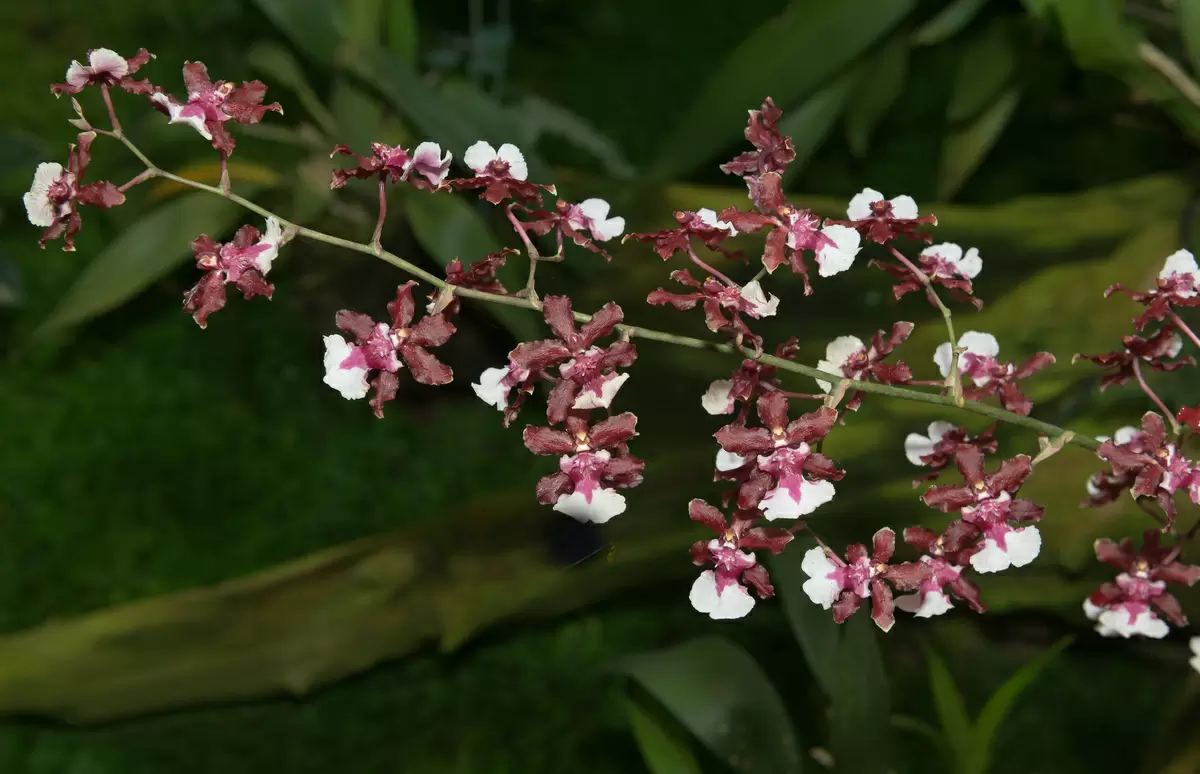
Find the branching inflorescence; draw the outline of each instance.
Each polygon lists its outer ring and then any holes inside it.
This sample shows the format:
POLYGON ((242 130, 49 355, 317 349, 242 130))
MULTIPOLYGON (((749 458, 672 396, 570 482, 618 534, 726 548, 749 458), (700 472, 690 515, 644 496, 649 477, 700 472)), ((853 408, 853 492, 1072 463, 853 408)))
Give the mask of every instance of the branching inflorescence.
POLYGON ((845 472, 824 450, 868 393, 962 409, 1040 432, 1044 451, 1034 460, 1022 453, 989 465, 997 446, 992 427, 978 436, 941 420, 905 439, 904 455, 929 472, 913 484, 920 487, 953 463, 964 483, 928 486, 920 498, 928 507, 955 517, 941 532, 910 525, 900 534, 914 558, 896 562, 897 534, 888 527, 838 553, 819 539, 803 556, 806 594, 841 623, 870 599, 871 616, 884 632, 893 626, 897 607, 920 618, 943 614, 958 600, 980 613, 986 610, 971 575, 1025 566, 1040 554, 1042 507, 1017 493, 1038 462, 1069 443, 1094 451, 1109 467, 1088 479, 1085 506, 1101 506, 1129 493, 1158 523, 1136 548, 1132 540, 1096 542, 1096 557, 1122 571, 1084 602, 1102 635, 1161 637, 1187 621, 1166 584, 1197 582, 1200 568, 1180 562, 1180 548, 1198 529, 1177 529, 1174 495, 1179 489, 1200 504, 1200 469, 1182 453, 1185 434, 1200 430, 1200 409, 1185 407, 1173 414, 1145 382, 1141 369, 1172 370, 1194 362, 1181 354, 1184 336, 1199 347, 1200 341, 1175 310, 1200 304, 1200 266, 1184 249, 1168 258, 1155 288, 1145 292, 1112 286, 1146 307, 1135 326, 1161 325, 1151 336, 1126 336, 1116 352, 1079 356, 1105 367, 1102 388, 1135 379, 1159 411, 1106 439, 1092 439, 1029 417, 1034 405, 1018 384, 1056 360, 1044 351, 1022 364, 1001 361, 999 341, 984 331, 955 332, 953 316, 942 295, 981 308, 972 283, 984 266, 978 251, 949 243, 929 245, 937 220, 904 195, 888 198, 869 187, 851 199, 843 219, 825 219, 787 199, 781 177, 796 154, 777 126, 781 112, 769 98, 750 115, 745 135, 753 148, 720 167, 746 184, 749 207, 674 213, 675 227, 623 237, 649 245, 662 260, 684 263, 669 274, 682 290, 655 289, 646 301, 686 312, 699 307, 715 342, 627 325, 620 305, 608 303, 589 316, 575 311, 569 296, 538 297, 536 267, 567 258, 567 242, 610 259, 603 245, 626 231, 605 200, 565 201, 552 185, 529 181, 526 161, 518 147, 477 142, 461 156, 467 175, 453 177, 454 157, 432 141, 410 149, 374 142, 365 156, 342 144, 331 150, 355 163, 332 174, 331 189, 362 179, 378 184, 378 219, 370 242, 354 242, 293 224, 233 193, 226 162, 237 145, 228 127, 258 122, 281 106, 264 103, 263 83, 212 82, 200 63, 185 63, 186 102, 132 74, 153 58, 144 49, 131 59, 98 48, 51 91, 74 95, 92 86, 102 93, 112 129, 93 128, 72 96, 79 137, 69 148, 67 165, 41 163, 25 201, 30 221, 70 250, 81 225, 80 206, 120 206, 129 187, 160 177, 228 198, 265 219, 264 231, 247 224, 225 245, 203 234, 191 242, 202 277, 185 295, 184 308, 202 328, 226 302, 226 285, 233 284, 247 299, 274 292, 266 277, 282 246, 298 236, 375 255, 415 277, 399 286, 383 320, 347 309, 336 313, 337 334, 325 335, 325 382, 349 400, 366 398, 378 417, 397 393, 403 370, 421 385, 452 382, 454 372, 429 350, 450 343, 463 299, 527 308, 542 313, 551 336, 516 344, 503 364, 485 370, 471 388, 510 425, 540 384, 546 396, 545 422, 524 427, 523 441, 531 453, 558 457, 558 466, 534 485, 536 500, 582 522, 603 523, 626 511, 623 489, 639 485, 647 467, 629 449, 637 434, 637 416, 612 410, 637 358, 637 338, 702 349, 741 358, 731 375, 708 386, 697 407, 730 420, 716 432, 715 480, 727 485, 718 507, 696 498, 688 506, 689 515, 714 533, 690 548, 694 563, 704 568, 690 590, 691 605, 715 619, 743 617, 774 588, 755 551, 783 552, 814 512, 835 498, 845 472), (890 275, 896 300, 918 290, 943 317, 947 337, 933 357, 939 377, 920 381, 898 354, 915 326, 902 320, 864 340, 850 334, 832 340, 815 368, 799 363, 796 339, 779 342, 769 355, 755 322, 777 314, 781 302, 762 283, 783 267, 800 276, 806 296, 814 292, 809 260, 821 279, 849 270, 866 247, 882 253, 869 263, 890 275), (495 273, 517 250, 508 248, 466 264, 455 259, 438 278, 382 247, 389 188, 399 184, 440 196, 471 189, 504 212, 530 262, 527 282, 520 290, 503 287, 495 273), (220 153, 220 186, 209 186, 157 168, 122 132, 110 96, 113 88, 146 98, 175 124, 187 124, 220 153), (81 182, 98 134, 121 141, 147 168, 125 185, 81 182), (747 281, 737 281, 708 264, 711 253, 762 266, 747 281), (731 239, 760 233, 764 250, 751 261, 731 239), (788 391, 787 377, 813 379, 814 393, 788 391), (427 303, 416 301, 418 281, 432 286, 427 303), (551 237, 555 252, 542 255, 534 241, 551 237), (913 261, 900 249, 913 241, 923 246, 913 261))

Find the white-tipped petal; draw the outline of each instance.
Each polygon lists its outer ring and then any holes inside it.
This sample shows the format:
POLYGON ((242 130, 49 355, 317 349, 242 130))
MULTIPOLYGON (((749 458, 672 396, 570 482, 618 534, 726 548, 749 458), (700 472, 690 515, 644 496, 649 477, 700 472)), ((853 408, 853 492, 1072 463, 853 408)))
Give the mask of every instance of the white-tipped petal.
POLYGON ((847 211, 847 218, 853 221, 862 220, 871 217, 872 213, 871 209, 871 205, 876 202, 883 200, 883 196, 880 192, 870 188, 864 188, 860 193, 851 198, 847 211))
POLYGON ((508 372, 508 367, 486 368, 482 373, 477 383, 472 383, 471 386, 477 396, 486 403, 502 411, 507 407, 508 395, 511 387, 501 384, 508 372))
POLYGON ((711 619, 722 620, 735 619, 744 617, 754 608, 755 601, 746 588, 740 584, 734 583, 727 586, 719 592, 715 573, 711 570, 705 570, 694 582, 689 594, 689 600, 696 611, 709 615, 711 619))
POLYGON ((485 172, 489 164, 497 159, 497 151, 488 143, 482 140, 475 143, 467 149, 463 156, 463 162, 478 174, 485 172))
POLYGON ((522 153, 518 147, 510 143, 506 143, 501 145, 497 153, 498 159, 509 164, 509 176, 516 180, 525 181, 528 175, 528 170, 526 161, 522 153))
POLYGON ((825 609, 830 609, 841 590, 841 584, 829 576, 837 571, 838 565, 833 562, 822 548, 816 547, 808 550, 805 554, 802 561, 802 570, 810 577, 802 586, 803 590, 815 604, 819 604, 825 609))
POLYGON ((345 398, 349 400, 364 398, 370 389, 366 378, 367 368, 355 365, 346 368, 346 363, 355 353, 356 348, 351 345, 340 335, 329 335, 323 337, 326 350, 323 363, 326 372, 323 382, 336 390, 345 398))
POLYGON ((604 523, 626 510, 626 502, 624 497, 611 488, 597 488, 592 491, 590 499, 578 491, 559 496, 552 509, 561 512, 583 523, 604 523))
POLYGON ((45 228, 52 225, 57 214, 55 205, 49 198, 50 187, 64 174, 64 168, 56 162, 41 162, 36 169, 30 190, 23 197, 23 201, 27 211, 27 216, 31 224, 40 227, 45 228))

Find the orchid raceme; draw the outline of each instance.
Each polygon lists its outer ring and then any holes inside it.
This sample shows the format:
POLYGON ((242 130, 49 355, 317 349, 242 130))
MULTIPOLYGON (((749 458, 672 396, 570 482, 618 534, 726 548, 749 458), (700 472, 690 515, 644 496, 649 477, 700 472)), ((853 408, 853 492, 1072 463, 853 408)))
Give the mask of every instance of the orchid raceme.
POLYGON ((1200 503, 1200 468, 1188 456, 1187 431, 1200 431, 1200 408, 1168 405, 1147 383, 1142 370, 1172 371, 1195 364, 1185 348, 1200 341, 1176 310, 1200 305, 1200 267, 1186 249, 1167 256, 1152 289, 1114 287, 1145 308, 1133 324, 1146 335, 1129 334, 1113 352, 1080 357, 1105 367, 1101 388, 1135 382, 1156 410, 1101 442, 1030 417, 1035 405, 1016 385, 1056 361, 1050 352, 1036 352, 1022 365, 1000 360, 1001 342, 989 333, 956 327, 942 294, 980 306, 973 292, 983 263, 977 249, 932 240, 937 217, 922 212, 913 198, 865 188, 848 201, 845 219, 824 218, 784 194, 783 176, 797 152, 780 128, 781 111, 770 98, 750 113, 744 134, 751 147, 719 168, 741 179, 749 203, 741 207, 676 211, 669 228, 625 235, 627 215, 597 196, 563 199, 513 143, 447 148, 429 139, 409 148, 378 137, 364 156, 339 143, 330 155, 351 157, 353 165, 332 172, 331 189, 353 178, 377 181, 379 210, 373 239, 358 243, 291 223, 234 193, 226 162, 235 145, 228 126, 259 123, 282 106, 266 103, 262 82, 212 81, 203 63, 183 63, 186 101, 133 76, 153 59, 144 49, 129 59, 100 47, 68 67, 54 94, 74 94, 93 86, 104 94, 113 129, 94 129, 73 100, 79 134, 63 162, 50 160, 29 169, 33 182, 23 201, 29 221, 71 250, 81 227, 80 206, 121 206, 126 190, 156 176, 220 195, 263 218, 226 235, 188 235, 202 277, 185 296, 184 309, 202 328, 225 303, 228 284, 250 297, 275 293, 266 279, 282 247, 298 236, 375 255, 415 277, 399 285, 383 319, 343 309, 323 342, 324 382, 349 401, 368 397, 377 417, 398 394, 406 371, 419 386, 448 385, 454 371, 429 350, 455 342, 466 304, 489 303, 540 313, 550 333, 489 357, 470 390, 510 426, 525 402, 545 400, 545 422, 526 425, 521 437, 530 454, 555 458, 531 489, 530 499, 576 521, 598 525, 647 507, 631 492, 647 473, 647 463, 630 453, 639 417, 621 409, 633 389, 651 389, 650 379, 635 378, 639 338, 739 358, 692 385, 666 384, 697 417, 720 417, 712 470, 721 508, 693 498, 688 516, 714 533, 692 545, 691 558, 701 569, 687 594, 694 609, 715 619, 739 619, 775 593, 760 553, 803 550, 804 594, 841 623, 870 599, 872 617, 883 632, 893 628, 896 607, 918 619, 987 609, 973 575, 1013 570, 1036 560, 1042 548, 1038 520, 1064 518, 1017 494, 1037 461, 1012 449, 994 465, 996 424, 980 432, 943 416, 874 452, 922 468, 928 481, 955 465, 963 482, 927 487, 920 500, 951 519, 938 532, 921 524, 902 527, 910 558, 896 559, 896 530, 888 526, 837 554, 800 518, 831 519, 847 488, 869 485, 864 471, 843 470, 833 458, 846 452, 838 435, 868 393, 970 411, 1048 435, 1041 459, 1069 442, 1097 453, 1098 470, 1079 484, 1094 507, 1130 496, 1157 521, 1136 551, 1131 540, 1097 542, 1096 557, 1121 571, 1086 600, 1083 612, 1103 635, 1160 637, 1187 622, 1168 584, 1197 582, 1200 570, 1179 557, 1198 528, 1177 528, 1176 499, 1200 503), (797 329, 808 319, 797 295, 779 287, 774 273, 786 264, 811 295, 810 258, 822 279, 862 266, 862 253, 892 277, 897 300, 918 289, 942 315, 947 334, 930 362, 925 354, 900 360, 914 323, 897 322, 866 340, 847 333, 804 353, 797 337, 774 342, 768 320, 797 329), (513 228, 529 267, 524 288, 507 288, 497 274, 519 250, 460 256, 445 266, 444 280, 388 251, 385 227, 389 187, 398 183, 439 198, 474 190, 513 228), (663 259, 691 263, 669 272, 683 292, 652 291, 646 303, 685 312, 700 307, 711 338, 695 338, 628 324, 622 306, 586 295, 592 314, 576 311, 585 295, 538 295, 538 266, 576 258, 567 242, 610 258, 604 247, 622 237, 663 259), (119 127, 109 88, 145 98, 174 124, 186 124, 218 151, 222 172, 220 189, 154 167, 119 127), (103 136, 124 143, 147 167, 126 185, 83 181, 95 141, 103 136), (456 160, 470 176, 451 177, 456 160), (806 532, 804 549, 788 546, 806 532))

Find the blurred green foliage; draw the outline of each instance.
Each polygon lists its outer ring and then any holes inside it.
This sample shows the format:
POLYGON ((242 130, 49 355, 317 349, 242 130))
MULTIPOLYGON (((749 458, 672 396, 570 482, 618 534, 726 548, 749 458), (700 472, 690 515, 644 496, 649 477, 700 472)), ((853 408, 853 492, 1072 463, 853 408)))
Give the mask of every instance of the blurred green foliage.
MULTIPOLYGON (((545 470, 466 388, 470 377, 537 328, 535 320, 469 308, 450 359, 460 377, 452 389, 406 389, 383 423, 320 385, 319 342, 337 308, 381 309, 398 277, 387 266, 298 242, 280 259, 274 302, 232 300, 202 334, 177 309, 179 294, 195 280, 182 246, 200 230, 223 231, 222 219, 185 221, 127 249, 151 206, 163 217, 186 200, 169 186, 144 187, 113 213, 88 213, 78 253, 39 252, 18 201, 36 161, 57 157, 71 135, 45 85, 92 46, 157 53, 146 73, 177 92, 179 62, 201 59, 217 77, 267 80, 287 117, 239 134, 234 186, 257 185, 264 205, 347 237, 363 238, 374 219, 370 185, 329 194, 329 145, 437 138, 456 152, 479 137, 516 141, 566 196, 607 195, 638 229, 663 223, 671 209, 741 203, 745 193, 715 169, 738 145, 745 110, 774 94, 807 162, 787 182, 829 215, 863 186, 979 205, 937 208, 944 238, 977 243, 988 262, 978 287, 990 305, 968 325, 1000 333, 1006 355, 1051 348, 1061 361, 1035 388, 1038 416, 1102 433, 1143 408, 1128 390, 1096 398, 1094 373, 1065 364, 1074 350, 1108 346, 1128 325, 1108 312, 1098 292, 1116 279, 1139 285, 1188 234, 1197 108, 1142 56, 1144 43, 1190 68, 1196 4, 1178 0, 1179 25, 1148 24, 1110 2, 819 0, 741 4, 695 0, 684 14, 670 3, 443 2, 272 0, 153 5, 137 0, 62 1, 0 9, 0 63, 8 74, 0 139, 0 345, 7 356, 0 383, 0 629, 12 633, 45 621, 235 577, 349 540, 403 527, 451 557, 539 555, 555 516, 532 505, 531 485, 545 470), (75 323, 119 306, 82 327, 30 338, 53 314, 75 323), (105 246, 111 262, 137 271, 97 274, 105 246), (89 273, 124 287, 88 288, 89 273)), ((689 573, 682 509, 713 449, 695 421, 695 396, 729 364, 646 346, 635 379, 657 389, 627 396, 643 418, 640 447, 663 478, 634 494, 614 551, 679 525, 681 539, 635 589, 551 622, 510 626, 458 649, 493 618, 465 608, 450 655, 418 653, 300 700, 200 709, 86 730, 15 720, 0 730, 0 770, 17 774, 287 771, 625 771, 638 765, 649 733, 706 772, 725 769, 641 696, 641 717, 658 731, 629 734, 620 680, 603 669, 625 657, 714 632, 682 602, 689 573)), ((1048 551, 1038 565, 984 585, 994 615, 896 628, 884 647, 895 714, 933 720, 917 629, 931 636, 970 707, 980 707, 1019 665, 1067 630, 1083 630, 1078 601, 1097 575, 1089 554, 1093 537, 1141 528, 1129 512, 1078 512, 1071 507, 1093 460, 1064 452, 1031 480, 1030 495, 1060 505, 1043 526, 1048 551)), ((1094 738, 1150 739, 1184 670, 1178 643, 1105 644, 1090 636, 1045 670, 997 732, 994 771, 1129 771, 1144 758, 1141 745, 1095 746, 1094 738)), ((935 416, 921 407, 870 402, 838 437, 835 455, 863 483, 821 517, 823 534, 854 541, 881 524, 921 518, 896 449, 905 432, 935 416)), ((921 364, 941 336, 916 298, 893 310, 883 276, 864 269, 830 282, 803 303, 794 282, 780 285, 789 310, 769 334, 802 336, 806 361, 840 333, 867 334, 899 315, 919 322, 905 359, 921 364)), ((798 732, 801 755, 824 740, 821 692, 838 683, 801 660, 783 618, 788 595, 728 632, 770 678, 798 732)), ((466 199, 443 204, 402 201, 387 236, 390 249, 433 268, 504 240, 493 211, 466 199)), ((647 289, 665 281, 666 267, 642 249, 622 249, 609 267, 589 255, 574 256, 551 277, 588 306, 616 297, 638 323, 686 330, 698 320, 639 305, 647 289)), ((117 95, 123 125, 157 164, 216 181, 212 151, 185 127, 171 127, 135 99, 117 95)), ((896 733, 895 770, 927 772, 936 753, 923 738, 896 733)), ((121 148, 96 152, 96 178, 126 179, 139 170, 121 148)), ((1191 375, 1159 380, 1168 401, 1191 394, 1191 375)), ((1177 759, 1178 735, 1155 742, 1161 760, 1177 759)), ((1030 439, 1002 432, 1005 449, 1029 449, 1030 439)), ((195 648, 213 639, 214 618, 195 631, 195 648)), ((495 593, 520 592, 512 577, 497 577, 495 593)), ((0 694, 21 695, 19 675, 0 684, 0 694)), ((601 570, 564 570, 564 584, 601 570)))

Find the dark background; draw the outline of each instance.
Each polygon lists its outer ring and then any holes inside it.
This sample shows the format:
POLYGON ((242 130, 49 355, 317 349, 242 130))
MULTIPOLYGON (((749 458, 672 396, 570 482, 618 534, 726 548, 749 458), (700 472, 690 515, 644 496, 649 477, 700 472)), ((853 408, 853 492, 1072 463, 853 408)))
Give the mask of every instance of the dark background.
MULTIPOLYGON (((1159 3, 983 2, 958 4, 961 24, 927 25, 950 3, 883 0, 767 2, 393 2, 57 0, 0 10, 4 113, 0 133, 0 631, 0 771, 21 774, 195 772, 611 772, 646 769, 627 720, 627 696, 660 710, 618 673, 623 658, 712 634, 735 640, 755 658, 785 703, 802 750, 827 745, 824 701, 778 603, 762 604, 742 623, 712 622, 689 608, 687 499, 718 496, 708 477, 717 420, 699 412, 699 395, 733 363, 646 342, 619 403, 641 417, 635 452, 649 460, 647 483, 628 494, 630 509, 597 535, 534 503, 533 485, 554 463, 533 457, 468 386, 520 339, 543 335, 532 315, 468 307, 445 357, 459 378, 438 390, 407 383, 382 422, 321 384, 321 341, 340 307, 380 314, 401 274, 364 256, 297 240, 278 259, 274 301, 231 299, 202 332, 177 307, 196 277, 185 244, 203 230, 223 238, 252 215, 206 211, 175 186, 148 182, 111 213, 86 212, 77 252, 40 251, 19 201, 39 160, 65 160, 71 107, 46 89, 93 46, 158 55, 141 73, 179 95, 183 60, 204 61, 215 78, 264 80, 286 111, 237 134, 233 188, 285 216, 347 238, 366 240, 375 218, 371 184, 329 193, 330 146, 437 139, 457 156, 476 138, 518 142, 569 200, 605 195, 634 231, 662 227, 673 210, 744 204, 744 190, 716 166, 739 149, 746 111, 770 93, 779 100, 802 157, 787 180, 792 200, 834 216, 861 187, 912 195, 940 217, 939 238, 980 247, 982 313, 956 307, 960 328, 992 331, 1013 360, 1047 348, 1059 364, 1029 383, 1037 417, 1097 435, 1134 422, 1148 404, 1134 387, 1099 393, 1096 370, 1069 357, 1116 348, 1134 307, 1101 294, 1115 280, 1145 286, 1170 251, 1191 243, 1198 108, 1128 48, 1146 38, 1191 70, 1178 15, 1159 3), (176 598, 110 614, 107 608, 238 578, 286 562, 302 562, 252 593, 176 598)), ((1021 696, 996 739, 991 770, 1008 772, 1195 771, 1195 735, 1171 730, 1196 715, 1183 634, 1158 642, 1108 642, 1091 633, 1079 604, 1107 574, 1091 557, 1095 537, 1136 534, 1151 525, 1134 507, 1080 511, 1084 480, 1099 462, 1076 448, 1039 467, 1026 492, 1047 506, 1042 556, 1032 566, 981 579, 988 616, 957 610, 933 622, 903 619, 881 643, 895 715, 937 725, 922 645, 945 658, 973 716, 1011 672, 1066 633, 1080 636, 1021 696)), ((825 447, 849 472, 837 498, 812 523, 829 542, 867 541, 876 527, 940 522, 916 504, 902 438, 941 414, 872 398, 825 447)), ((919 324, 902 357, 927 376, 941 324, 915 294, 896 304, 865 251, 854 271, 821 282, 808 299, 792 277, 771 278, 782 312, 765 327, 769 342, 800 336, 802 362, 815 362, 834 335, 868 335, 900 318, 919 324)), ((626 244, 610 264, 582 251, 543 269, 543 291, 569 290, 581 311, 618 299, 632 323, 704 335, 699 317, 643 305, 670 270, 646 248, 626 244)), ((447 205, 394 194, 386 246, 428 269, 517 242, 491 209, 467 197, 447 205)), ((215 183, 216 153, 187 127, 171 126, 139 98, 118 93, 117 110, 129 136, 161 167, 215 183)), ((889 764, 897 772, 927 772, 942 766, 936 747, 900 720, 889 764)), ((117 142, 99 138, 89 179, 128 180, 140 168, 117 142)), ((1187 371, 1152 381, 1171 405, 1194 401, 1195 376, 1187 371)), ((674 729, 707 771, 729 770, 700 740, 674 729)), ((1003 454, 1035 451, 1030 434, 1000 429, 1003 454)), ((94 124, 106 126, 97 93, 80 97, 94 124)), ((536 401, 517 424, 538 421, 536 401)), ((698 673, 695 702, 709 701, 698 673)))

